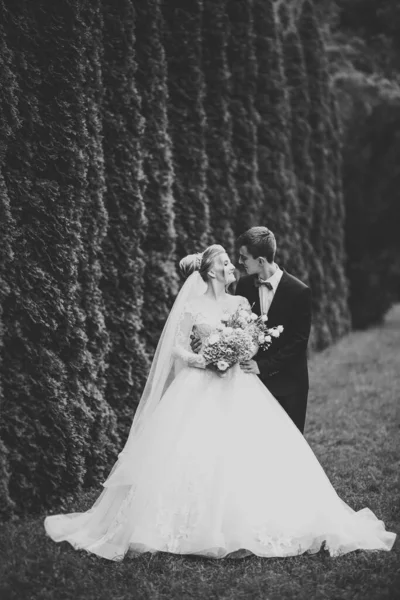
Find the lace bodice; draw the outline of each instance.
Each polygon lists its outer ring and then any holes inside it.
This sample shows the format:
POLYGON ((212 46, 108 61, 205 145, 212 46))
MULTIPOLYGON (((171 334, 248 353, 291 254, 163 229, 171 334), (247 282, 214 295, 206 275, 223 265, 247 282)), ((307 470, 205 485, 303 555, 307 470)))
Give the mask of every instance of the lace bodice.
POLYGON ((240 306, 247 310, 251 310, 249 302, 246 298, 239 296, 227 296, 225 301, 216 302, 201 296, 187 303, 182 314, 178 328, 175 342, 173 352, 174 357, 183 361, 187 366, 201 368, 205 368, 206 364, 204 358, 201 353, 196 354, 191 350, 190 343, 190 336, 193 330, 202 341, 209 336, 221 323, 221 318, 225 315, 233 314, 240 306))

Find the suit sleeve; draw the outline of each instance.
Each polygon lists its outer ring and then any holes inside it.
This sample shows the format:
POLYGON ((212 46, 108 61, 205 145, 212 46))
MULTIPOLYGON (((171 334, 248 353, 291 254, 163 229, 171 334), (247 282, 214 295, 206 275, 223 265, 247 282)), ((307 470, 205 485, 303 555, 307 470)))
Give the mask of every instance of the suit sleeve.
POLYGON ((255 359, 258 365, 261 375, 268 376, 272 376, 291 363, 299 353, 306 350, 310 333, 311 323, 311 292, 310 288, 304 288, 297 299, 297 309, 294 318, 289 337, 287 337, 285 345, 269 358, 267 350, 266 355, 255 359))

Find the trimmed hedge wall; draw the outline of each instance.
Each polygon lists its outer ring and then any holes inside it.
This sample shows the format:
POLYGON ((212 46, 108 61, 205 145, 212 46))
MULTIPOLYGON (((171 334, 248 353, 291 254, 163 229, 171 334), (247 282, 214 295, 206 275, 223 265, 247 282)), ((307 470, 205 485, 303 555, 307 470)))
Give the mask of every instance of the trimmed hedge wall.
POLYGON ((67 0, 61 9, 49 0, 11 4, 0 1, 0 349, 0 513, 6 516, 58 505, 67 494, 101 481, 123 444, 143 388, 157 340, 179 286, 177 260, 186 253, 201 250, 212 241, 223 243, 235 261, 235 237, 252 224, 267 224, 277 233, 279 264, 312 285, 314 297, 313 348, 322 348, 346 332, 349 326, 345 264, 340 122, 329 81, 323 40, 312 2, 306 0, 293 15, 282 2, 278 14, 272 0, 120 0, 95 0, 90 3, 67 0))

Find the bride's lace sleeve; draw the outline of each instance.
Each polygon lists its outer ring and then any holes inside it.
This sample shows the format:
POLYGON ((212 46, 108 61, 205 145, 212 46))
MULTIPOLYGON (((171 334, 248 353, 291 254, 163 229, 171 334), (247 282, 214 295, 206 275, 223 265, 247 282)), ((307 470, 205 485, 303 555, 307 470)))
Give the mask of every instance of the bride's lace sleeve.
POLYGON ((242 296, 236 296, 237 299, 238 297, 239 303, 239 307, 250 311, 252 310, 252 308, 248 299, 242 296))
POLYGON ((206 365, 204 357, 200 354, 197 354, 192 351, 190 345, 190 336, 195 320, 195 316, 189 306, 186 306, 182 315, 178 326, 173 351, 174 358, 180 359, 186 364, 191 367, 195 367, 205 369, 206 365))

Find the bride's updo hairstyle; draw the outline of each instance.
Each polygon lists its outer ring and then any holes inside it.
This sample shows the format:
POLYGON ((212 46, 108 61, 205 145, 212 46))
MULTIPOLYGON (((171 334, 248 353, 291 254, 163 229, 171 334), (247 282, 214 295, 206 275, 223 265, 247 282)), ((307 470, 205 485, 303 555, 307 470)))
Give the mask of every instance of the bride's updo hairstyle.
POLYGON ((182 274, 185 279, 189 277, 193 272, 198 271, 205 282, 207 282, 207 275, 213 265, 215 258, 220 254, 225 253, 225 249, 220 245, 214 244, 210 246, 202 253, 189 254, 180 261, 179 266, 182 274))

